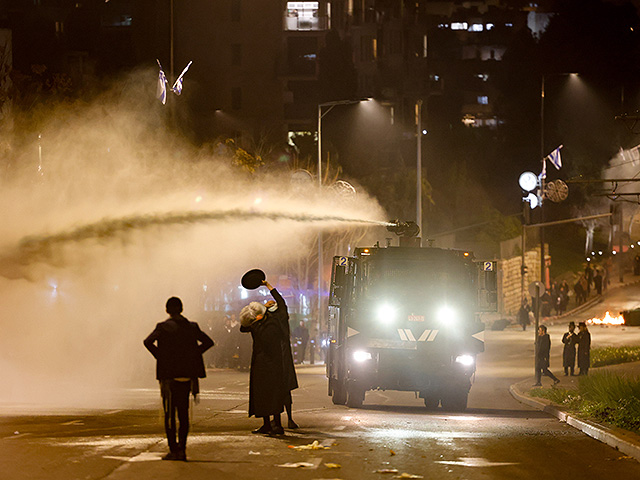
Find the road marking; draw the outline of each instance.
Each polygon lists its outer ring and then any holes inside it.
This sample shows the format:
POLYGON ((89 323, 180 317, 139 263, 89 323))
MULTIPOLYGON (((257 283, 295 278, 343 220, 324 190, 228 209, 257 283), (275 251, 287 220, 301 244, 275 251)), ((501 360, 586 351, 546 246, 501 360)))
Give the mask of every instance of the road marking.
POLYGON ((343 425, 339 425, 341 426, 337 426, 333 428, 333 430, 340 431, 345 429, 347 427, 343 425))
POLYGON ((503 466, 518 465, 518 463, 512 462, 491 462, 484 458, 476 457, 461 457, 456 461, 436 461, 435 463, 443 464, 448 465, 452 465, 472 467, 488 467, 503 466))
POLYGON ((115 456, 103 456, 103 458, 108 459, 112 459, 127 462, 133 463, 138 462, 155 461, 162 460, 163 452, 143 452, 133 457, 115 456))
POLYGON ((65 422, 60 424, 64 426, 77 425, 84 425, 84 422, 81 420, 72 420, 74 421, 65 422))
POLYGON ((407 341, 408 339, 406 334, 404 330, 402 329, 398 329, 398 332, 402 341, 407 341))
POLYGON ((430 341, 434 341, 438 333, 438 330, 433 330, 430 335, 427 341, 432 342, 430 341))

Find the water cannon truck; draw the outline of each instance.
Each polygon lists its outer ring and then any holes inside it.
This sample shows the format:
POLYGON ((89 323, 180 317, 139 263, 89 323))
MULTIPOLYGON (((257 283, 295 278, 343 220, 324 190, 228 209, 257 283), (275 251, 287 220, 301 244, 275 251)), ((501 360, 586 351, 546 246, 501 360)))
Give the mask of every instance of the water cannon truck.
POLYGON ((476 261, 471 251, 423 247, 418 237, 419 229, 415 223, 393 221, 388 228, 399 236, 399 246, 374 246, 356 248, 352 256, 337 256, 333 259, 329 306, 329 348, 326 363, 328 391, 333 403, 357 408, 363 405, 366 392, 370 390, 414 391, 423 399, 426 408, 432 410, 439 406, 448 411, 465 411, 473 377, 476 370, 476 356, 484 350, 484 325, 480 319, 481 312, 497 311, 497 261, 476 261))

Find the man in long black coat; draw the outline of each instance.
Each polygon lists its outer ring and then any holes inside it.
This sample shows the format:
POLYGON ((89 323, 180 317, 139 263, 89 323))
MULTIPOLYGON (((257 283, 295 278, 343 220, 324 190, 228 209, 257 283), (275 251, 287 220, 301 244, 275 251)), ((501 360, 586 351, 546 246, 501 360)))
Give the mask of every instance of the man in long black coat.
POLYGON ((156 377, 160 383, 164 414, 164 424, 170 450, 162 459, 186 461, 186 444, 189 427, 189 394, 193 392, 194 398, 199 392, 198 379, 207 377, 202 354, 215 344, 208 335, 201 330, 196 322, 191 322, 182 315, 183 305, 178 297, 170 297, 166 304, 166 311, 171 318, 157 324, 154 330, 143 342, 145 346, 157 360, 156 369, 156 377), (176 442, 176 412, 179 420, 178 439, 176 442))
POLYGON ((550 348, 551 346, 550 337, 547 332, 547 327, 544 325, 539 325, 538 334, 536 340, 536 356, 535 360, 536 382, 533 386, 541 386, 541 379, 542 375, 550 377, 554 381, 554 385, 560 382, 560 381, 548 368, 550 364, 549 360, 550 358, 550 348))
POLYGON ((285 389, 284 378, 284 366, 281 343, 282 331, 277 319, 272 316, 266 315, 266 307, 259 302, 252 302, 241 310, 240 314, 241 324, 240 331, 244 333, 251 333, 253 344, 250 372, 249 407, 249 416, 262 417, 263 425, 252 433, 279 434, 284 433, 281 423, 280 415, 284 409, 286 395, 289 391, 285 389), (273 416, 274 427, 271 426, 271 416, 273 416))
POLYGON ((292 418, 292 398, 290 392, 299 387, 291 349, 291 337, 288 311, 286 303, 276 288, 271 285, 267 280, 263 280, 263 285, 267 287, 275 301, 269 301, 264 305, 267 309, 266 315, 274 318, 280 326, 282 335, 281 340, 281 344, 283 359, 283 363, 284 385, 289 394, 285 396, 285 407, 288 419, 288 428, 294 429, 299 427, 292 418))
POLYGON ((565 332, 562 339, 562 343, 564 344, 563 351, 563 362, 564 374, 565 376, 569 375, 574 376, 574 372, 576 355, 576 346, 578 338, 575 332, 575 324, 572 320, 568 325, 568 332, 565 332))
POLYGON ((588 330, 585 322, 579 322, 578 326, 579 330, 577 337, 578 350, 577 353, 577 360, 579 371, 579 375, 588 375, 588 371, 590 367, 590 354, 591 336, 588 330))

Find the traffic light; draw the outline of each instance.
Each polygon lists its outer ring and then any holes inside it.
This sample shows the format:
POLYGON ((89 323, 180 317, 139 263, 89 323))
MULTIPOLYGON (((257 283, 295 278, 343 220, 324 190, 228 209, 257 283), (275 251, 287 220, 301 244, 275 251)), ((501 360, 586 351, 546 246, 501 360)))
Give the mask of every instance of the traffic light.
POLYGON ((523 264, 522 266, 521 264, 521 275, 524 276, 526 275, 528 270, 527 266, 523 264))

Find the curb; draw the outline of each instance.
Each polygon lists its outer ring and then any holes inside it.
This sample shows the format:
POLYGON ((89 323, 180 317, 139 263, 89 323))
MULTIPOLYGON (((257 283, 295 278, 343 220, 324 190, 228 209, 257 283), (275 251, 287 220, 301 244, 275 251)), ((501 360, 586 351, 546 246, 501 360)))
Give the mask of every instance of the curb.
POLYGON ((612 429, 587 420, 580 419, 559 409, 556 405, 545 399, 535 399, 521 392, 516 383, 515 384, 510 386, 509 391, 515 399, 536 409, 551 414, 560 420, 577 429, 597 440, 608 445, 640 462, 640 437, 632 433, 628 433, 619 429, 612 429))

